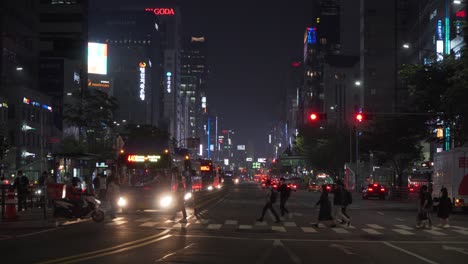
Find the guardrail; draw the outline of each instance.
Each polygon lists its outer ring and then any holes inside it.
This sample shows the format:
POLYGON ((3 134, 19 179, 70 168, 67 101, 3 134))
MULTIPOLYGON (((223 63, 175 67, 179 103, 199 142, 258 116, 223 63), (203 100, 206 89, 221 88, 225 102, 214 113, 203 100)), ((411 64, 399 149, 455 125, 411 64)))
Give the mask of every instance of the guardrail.
MULTIPOLYGON (((19 208, 19 201, 17 192, 14 191, 12 185, 2 184, 0 186, 0 203, 1 217, 3 220, 6 219, 7 206, 15 206, 14 213, 18 212, 17 208, 19 208), (14 197, 9 199, 8 194, 9 191, 14 193, 14 197)), ((47 202, 46 191, 43 187, 32 186, 28 188, 28 193, 26 196, 26 210, 35 207, 39 207, 43 208, 43 215, 45 220, 47 217, 46 206, 47 202)))

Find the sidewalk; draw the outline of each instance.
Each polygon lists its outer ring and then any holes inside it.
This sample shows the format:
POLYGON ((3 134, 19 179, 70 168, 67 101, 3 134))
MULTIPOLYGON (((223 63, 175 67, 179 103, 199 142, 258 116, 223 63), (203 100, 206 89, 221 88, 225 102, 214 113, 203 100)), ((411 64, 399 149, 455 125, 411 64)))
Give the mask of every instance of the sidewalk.
POLYGON ((29 208, 27 211, 17 212, 17 219, 13 220, 0 219, 0 230, 5 229, 16 229, 39 228, 53 228, 61 225, 66 220, 57 220, 53 217, 51 209, 47 209, 46 214, 46 218, 44 218, 44 213, 42 208, 29 208))

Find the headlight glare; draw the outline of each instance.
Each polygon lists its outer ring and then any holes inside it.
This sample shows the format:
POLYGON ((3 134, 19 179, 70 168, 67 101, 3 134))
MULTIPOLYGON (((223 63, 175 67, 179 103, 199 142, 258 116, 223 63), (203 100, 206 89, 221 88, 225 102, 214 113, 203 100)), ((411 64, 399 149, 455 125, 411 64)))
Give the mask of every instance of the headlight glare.
POLYGON ((125 198, 121 197, 120 196, 117 202, 117 205, 120 207, 125 207, 127 204, 127 200, 125 198))
POLYGON ((173 198, 170 196, 165 196, 163 197, 162 197, 160 201, 160 205, 163 207, 168 207, 172 204, 173 198))
POLYGON ((192 194, 193 193, 189 192, 185 194, 184 199, 187 200, 191 199, 192 198, 192 194))

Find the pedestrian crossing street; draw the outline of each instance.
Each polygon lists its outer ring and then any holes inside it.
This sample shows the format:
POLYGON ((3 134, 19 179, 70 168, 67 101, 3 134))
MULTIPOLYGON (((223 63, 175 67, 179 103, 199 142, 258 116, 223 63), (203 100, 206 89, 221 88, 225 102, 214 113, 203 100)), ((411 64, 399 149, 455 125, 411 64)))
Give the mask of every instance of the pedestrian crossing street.
POLYGON ((155 221, 151 218, 140 218, 129 220, 122 217, 118 217, 105 224, 107 226, 123 226, 130 225, 142 228, 165 228, 177 230, 183 228, 188 230, 221 231, 259 231, 263 232, 268 231, 282 233, 292 233, 297 232, 313 234, 316 233, 335 233, 341 235, 350 234, 386 235, 391 234, 405 236, 411 236, 423 234, 439 237, 454 236, 468 236, 468 227, 454 226, 447 228, 438 227, 434 226, 430 229, 419 229, 413 226, 400 224, 395 224, 387 226, 376 224, 364 224, 356 226, 352 225, 348 226, 339 224, 334 228, 330 228, 324 224, 320 223, 318 227, 312 227, 312 223, 300 225, 293 221, 283 221, 279 223, 257 222, 253 221, 249 223, 237 220, 231 220, 217 221, 210 219, 203 219, 189 218, 187 223, 183 223, 168 220, 162 221, 155 221))

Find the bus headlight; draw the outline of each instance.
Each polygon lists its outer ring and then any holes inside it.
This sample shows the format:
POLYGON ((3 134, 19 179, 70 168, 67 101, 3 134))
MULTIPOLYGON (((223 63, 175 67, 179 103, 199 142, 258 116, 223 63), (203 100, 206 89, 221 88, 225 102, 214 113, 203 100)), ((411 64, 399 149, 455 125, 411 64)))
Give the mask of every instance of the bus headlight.
POLYGON ((160 201, 160 205, 163 207, 168 207, 172 204, 173 200, 174 199, 170 196, 166 196, 162 197, 160 201))
POLYGON ((209 191, 213 190, 213 186, 211 185, 207 187, 208 192, 209 191))
POLYGON ((237 184, 239 183, 239 179, 235 178, 237 179, 234 179, 234 183, 237 184))
POLYGON ((192 198, 192 194, 193 193, 189 192, 185 194, 184 199, 184 200, 188 200, 192 198))
POLYGON ((127 200, 125 198, 121 197, 120 196, 117 202, 117 205, 120 207, 125 207, 127 204, 127 200))

